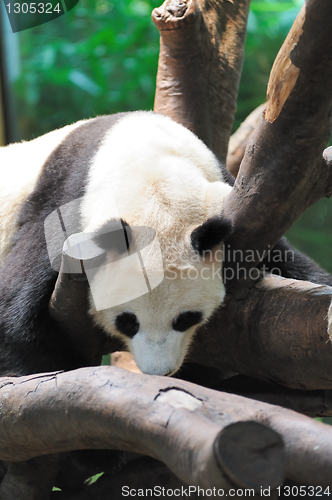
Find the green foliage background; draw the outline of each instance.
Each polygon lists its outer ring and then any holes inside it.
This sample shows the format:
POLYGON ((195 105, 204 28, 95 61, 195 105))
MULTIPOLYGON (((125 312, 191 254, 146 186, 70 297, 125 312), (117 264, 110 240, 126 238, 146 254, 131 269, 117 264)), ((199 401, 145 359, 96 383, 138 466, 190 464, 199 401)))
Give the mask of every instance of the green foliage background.
POLYGON ((18 102, 20 135, 26 139, 37 136, 48 131, 78 120, 104 114, 135 109, 150 109, 153 105, 153 100, 159 43, 158 33, 151 20, 150 14, 153 7, 158 6, 158 0, 143 1, 139 0, 80 0, 79 4, 66 15, 44 25, 19 33, 22 64, 22 70, 15 87, 18 102))
MULTIPOLYGON (((151 9, 160 5, 161 0, 80 0, 79 4, 67 14, 51 22, 20 33, 21 72, 15 83, 15 90, 20 138, 28 139, 83 118, 120 111, 139 109, 152 109, 153 103, 159 44, 159 35, 150 18, 151 9)), ((239 96, 238 109, 234 127, 236 128, 252 109, 264 102, 268 76, 275 57, 302 4, 302 0, 256 0, 252 2, 248 26, 245 60, 239 96)), ((289 239, 299 248, 314 258, 324 267, 332 272, 332 231, 331 227, 332 203, 324 199, 306 212, 288 233, 289 239)))

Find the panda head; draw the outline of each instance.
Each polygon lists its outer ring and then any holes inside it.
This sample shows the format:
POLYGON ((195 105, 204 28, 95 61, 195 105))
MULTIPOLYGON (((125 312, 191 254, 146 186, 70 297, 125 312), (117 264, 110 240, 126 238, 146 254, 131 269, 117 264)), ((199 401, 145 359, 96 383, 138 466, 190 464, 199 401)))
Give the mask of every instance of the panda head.
POLYGON ((171 375, 180 368, 197 327, 208 320, 214 311, 223 300, 225 292, 221 274, 222 262, 222 243, 229 235, 232 229, 229 221, 219 216, 210 218, 200 226, 188 228, 178 235, 158 235, 150 228, 130 227, 122 221, 111 221, 93 236, 94 242, 105 251, 105 259, 102 265, 95 269, 86 270, 91 290, 91 304, 90 313, 96 322, 108 333, 119 337, 125 342, 141 371, 148 374, 171 375))

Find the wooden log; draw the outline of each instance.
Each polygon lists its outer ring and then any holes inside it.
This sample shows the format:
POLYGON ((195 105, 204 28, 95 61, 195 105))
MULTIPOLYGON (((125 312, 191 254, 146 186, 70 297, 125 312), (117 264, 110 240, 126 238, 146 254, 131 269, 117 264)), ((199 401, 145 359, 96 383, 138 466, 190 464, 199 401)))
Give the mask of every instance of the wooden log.
MULTIPOLYGON (((234 481, 231 457, 225 457, 222 470, 213 450, 225 429, 227 439, 233 440, 232 424, 252 421, 264 424, 282 436, 286 446, 286 476, 300 484, 329 485, 332 462, 332 431, 330 427, 294 412, 234 395, 217 392, 190 383, 162 377, 134 374, 121 369, 109 367, 93 367, 70 372, 1 379, 0 460, 26 460, 38 455, 75 449, 92 448, 116 448, 145 454, 161 460, 185 483, 207 487, 215 486, 228 489, 234 481)), ((248 464, 247 473, 238 469, 237 484, 252 486, 276 485, 282 483, 283 453, 280 441, 271 434, 264 440, 265 426, 252 451, 248 450, 248 464), (269 470, 272 463, 276 463, 272 476, 261 478, 261 469, 269 470), (264 444, 271 440, 271 456, 266 456, 264 444)), ((238 451, 243 458, 243 451, 240 440, 238 451)))
MULTIPOLYGON (((287 279, 274 275, 267 275, 251 287, 239 286, 227 294, 225 301, 206 324, 197 331, 190 349, 189 361, 216 368, 222 372, 233 372, 274 382, 294 389, 309 390, 332 390, 332 374, 329 368, 332 361, 332 348, 329 340, 327 315, 332 299, 332 288, 311 283, 287 279)), ((88 314, 88 289, 84 274, 75 275, 62 272, 63 267, 68 265, 66 252, 64 252, 60 272, 49 306, 52 317, 56 320, 63 330, 93 364, 100 362, 101 355, 110 351, 124 350, 120 342, 104 334, 102 330, 93 324, 88 314)), ((77 267, 78 263, 72 256, 70 263, 77 267)), ((255 268, 256 276, 261 276, 255 268)))
POLYGON ((278 383, 294 389, 320 390, 325 389, 332 389, 332 348, 328 333, 328 323, 327 316, 332 298, 332 288, 311 283, 287 279, 272 275, 268 275, 249 289, 238 289, 238 294, 228 294, 223 305, 215 313, 207 325, 200 328, 196 333, 189 359, 194 362, 278 383))
POLYGON ((281 406, 312 417, 332 417, 332 390, 309 390, 290 389, 275 383, 265 381, 242 375, 236 375, 218 383, 213 389, 243 396, 259 401, 281 406))
POLYGON ((79 449, 100 448, 119 449, 148 455, 162 461, 186 484, 229 489, 234 485, 251 488, 257 492, 262 485, 277 486, 283 480, 284 454, 282 441, 278 434, 262 425, 248 422, 251 418, 235 418, 230 415, 220 415, 220 411, 229 395, 219 401, 219 411, 211 398, 215 393, 197 386, 163 377, 153 377, 131 373, 121 369, 109 367, 83 368, 72 372, 2 379, 0 395, 2 401, 0 429, 0 460, 27 460, 42 454, 79 449), (234 432, 242 434, 241 442, 234 446, 234 432), (228 445, 234 452, 228 456, 220 451, 228 445), (235 469, 234 463, 243 460, 246 467, 235 469), (272 453, 266 455, 267 445, 272 453), (188 418, 191 424, 188 430, 188 418))

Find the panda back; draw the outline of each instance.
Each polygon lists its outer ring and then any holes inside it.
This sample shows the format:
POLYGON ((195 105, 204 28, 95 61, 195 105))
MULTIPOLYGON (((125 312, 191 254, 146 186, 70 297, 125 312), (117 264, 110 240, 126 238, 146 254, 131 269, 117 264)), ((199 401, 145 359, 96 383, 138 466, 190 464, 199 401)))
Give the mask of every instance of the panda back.
POLYGON ((35 186, 50 153, 74 130, 86 121, 83 120, 73 124, 51 132, 30 141, 13 144, 0 148, 0 266, 8 254, 10 250, 12 239, 17 230, 17 221, 20 210, 25 201, 27 201, 35 186))

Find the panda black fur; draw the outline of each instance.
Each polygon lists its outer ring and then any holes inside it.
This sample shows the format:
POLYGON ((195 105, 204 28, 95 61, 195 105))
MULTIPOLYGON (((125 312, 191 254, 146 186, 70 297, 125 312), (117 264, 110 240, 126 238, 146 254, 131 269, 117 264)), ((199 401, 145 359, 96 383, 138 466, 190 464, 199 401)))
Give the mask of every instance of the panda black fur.
MULTIPOLYGON (((229 224, 222 216, 222 202, 231 189, 232 179, 202 142, 186 129, 167 118, 150 112, 137 112, 94 118, 49 134, 29 143, 0 148, 1 169, 16 169, 17 161, 34 169, 27 182, 23 182, 8 206, 0 212, 0 222, 3 227, 0 254, 0 375, 18 375, 62 369, 68 370, 94 363, 88 355, 84 355, 58 329, 48 312, 48 304, 58 274, 51 265, 44 232, 45 220, 62 206, 79 199, 79 213, 73 213, 75 232, 87 232, 98 242, 98 235, 107 233, 106 225, 115 220, 131 225, 151 227, 155 230, 164 260, 169 260, 168 252, 175 248, 176 262, 166 262, 170 271, 189 273, 190 269, 202 270, 202 258, 192 265, 191 258, 206 251, 212 251, 212 262, 203 261, 209 278, 214 252, 231 231, 229 224), (115 200, 115 209, 108 206, 108 197, 111 205, 111 194, 115 200), (177 260, 180 252, 185 255, 184 262, 177 260)), ((100 268, 94 273, 90 313, 106 335, 116 334, 127 343, 142 370, 147 373, 168 374, 179 369, 196 326, 207 320, 223 299, 225 291, 221 280, 191 281, 165 279, 150 292, 129 302, 108 308, 106 299, 109 276, 100 268), (97 311, 94 304, 99 301, 105 304, 97 311)), ((330 284, 330 277, 307 258, 296 252, 295 262, 283 264, 285 275, 330 284)), ((281 241, 278 248, 284 251, 288 248, 287 242, 281 241)), ((6 199, 0 188, 0 201, 6 199)), ((130 288, 130 281, 124 285, 130 288)))

